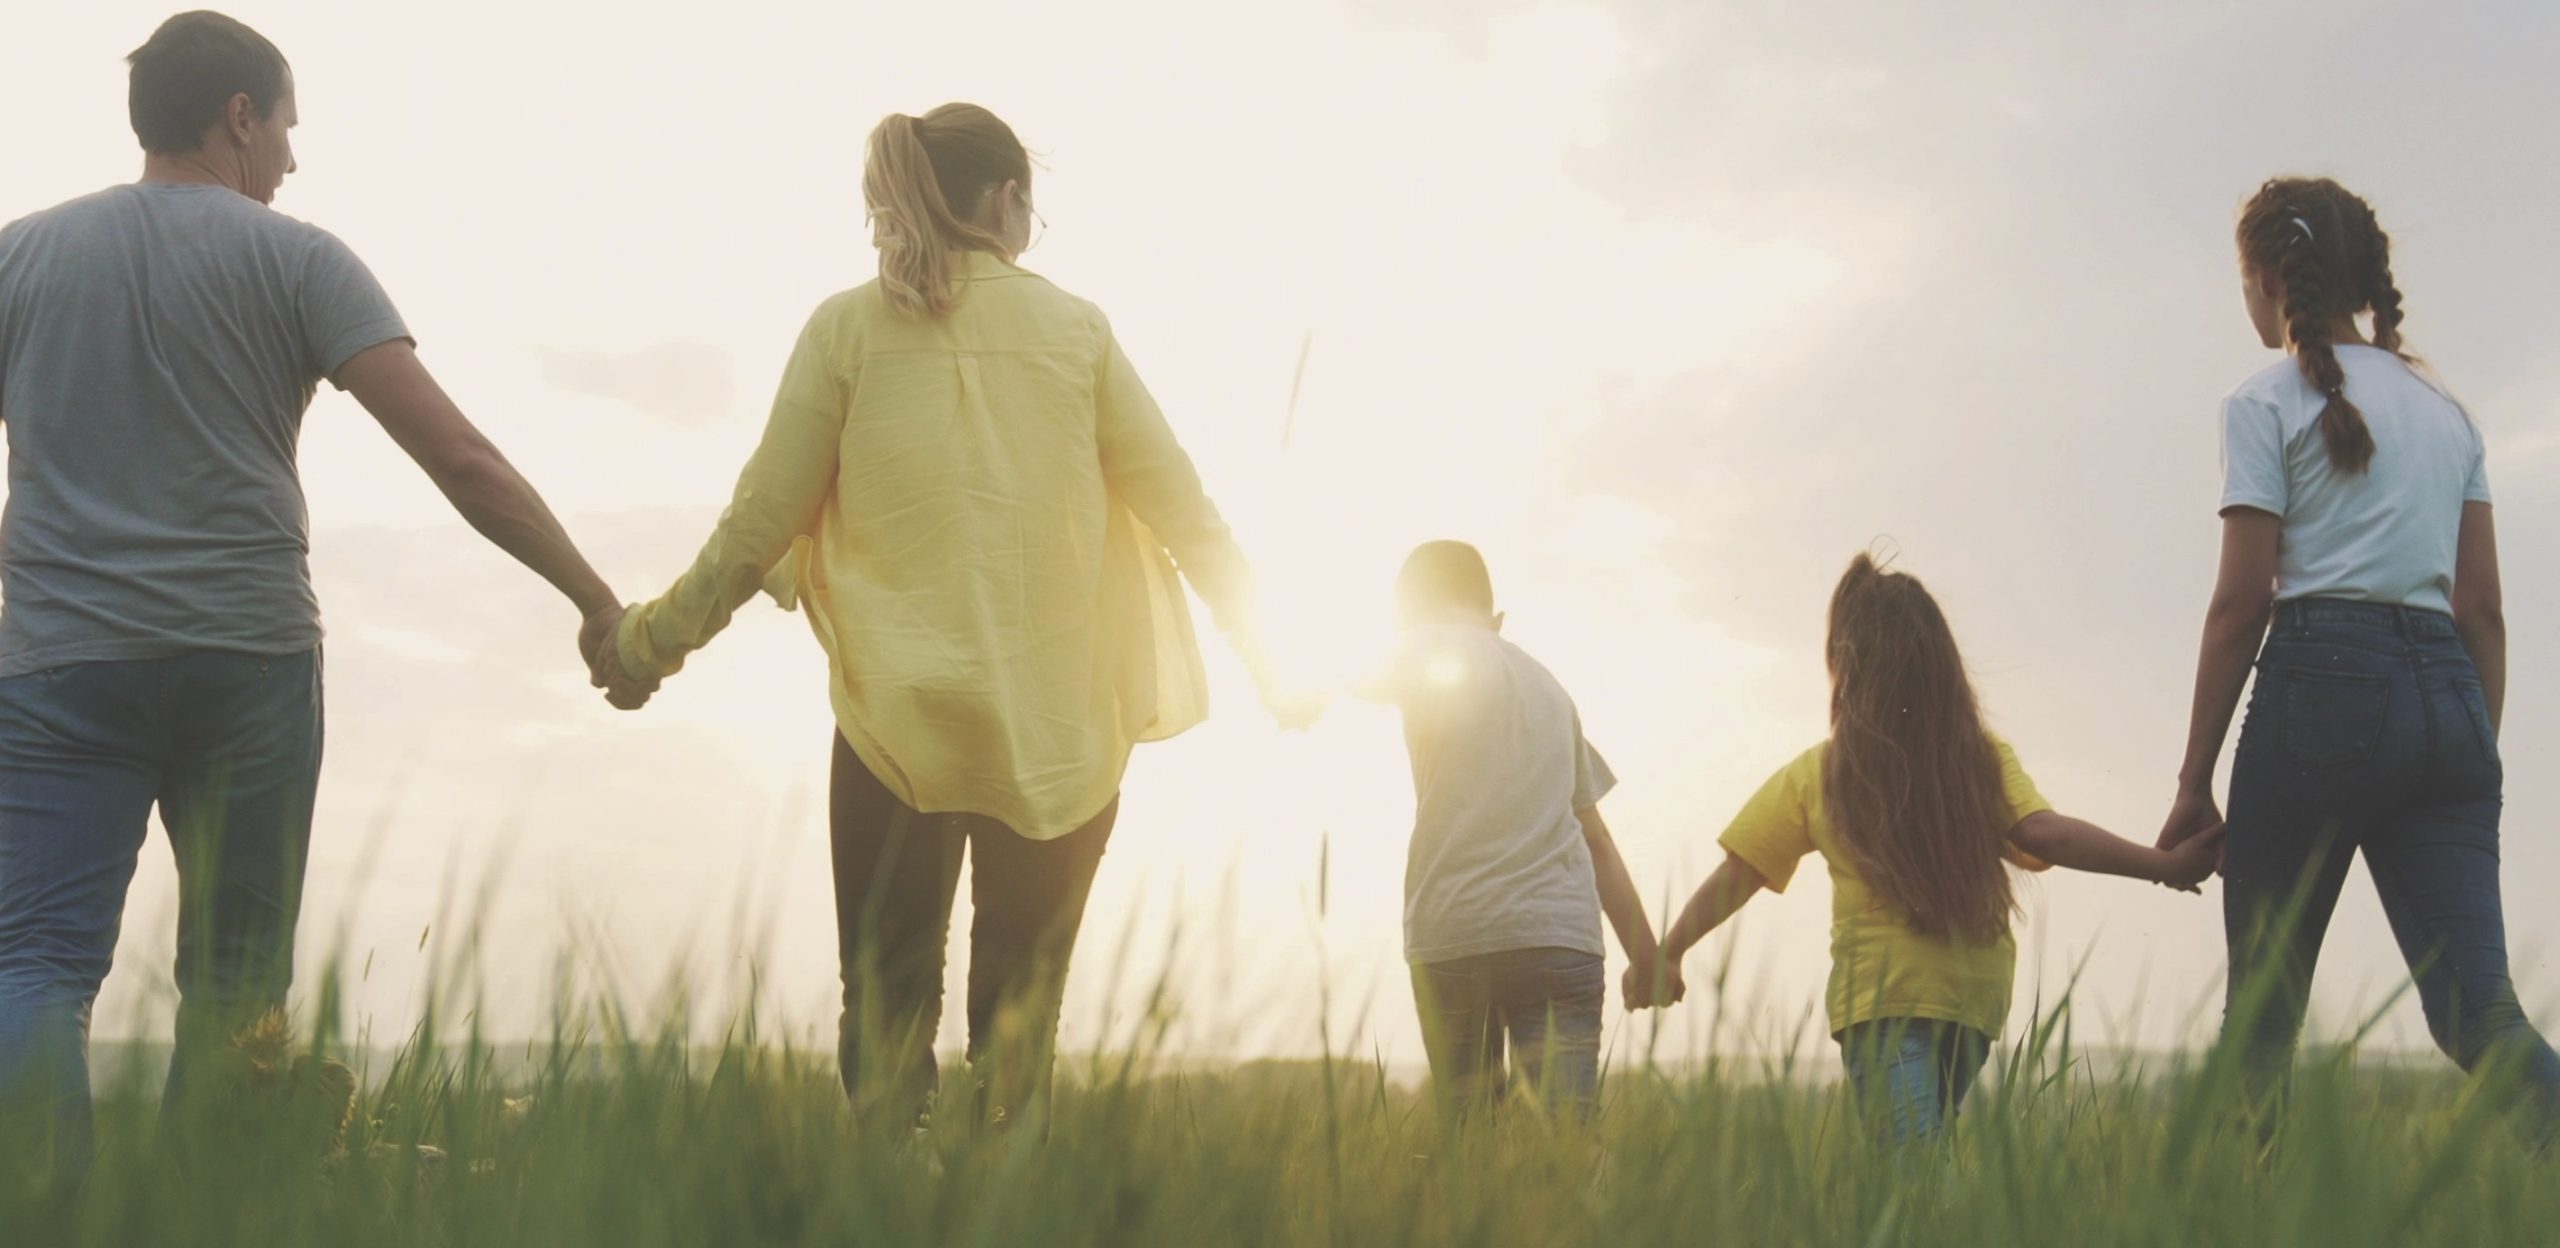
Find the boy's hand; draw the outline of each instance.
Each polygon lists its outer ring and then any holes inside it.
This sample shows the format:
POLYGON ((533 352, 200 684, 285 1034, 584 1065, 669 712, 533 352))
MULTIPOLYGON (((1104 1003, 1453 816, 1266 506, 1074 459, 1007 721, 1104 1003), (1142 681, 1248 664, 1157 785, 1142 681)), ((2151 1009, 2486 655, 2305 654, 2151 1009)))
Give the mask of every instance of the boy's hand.
POLYGON ((1656 957, 1631 961, 1622 977, 1622 992, 1628 1009, 1664 1008, 1677 1003, 1685 997, 1685 985, 1678 960, 1656 957))

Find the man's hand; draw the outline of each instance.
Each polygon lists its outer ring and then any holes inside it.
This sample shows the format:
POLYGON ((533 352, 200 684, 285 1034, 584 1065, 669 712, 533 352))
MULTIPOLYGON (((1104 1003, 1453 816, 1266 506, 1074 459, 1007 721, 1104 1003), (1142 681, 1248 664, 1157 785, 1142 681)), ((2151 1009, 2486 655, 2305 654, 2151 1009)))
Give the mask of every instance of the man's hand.
POLYGON ((622 661, 618 635, 628 609, 618 603, 588 615, 579 630, 578 645, 589 669, 592 686, 606 692, 607 701, 617 709, 638 710, 645 704, 661 683, 655 679, 642 679, 632 675, 622 661))

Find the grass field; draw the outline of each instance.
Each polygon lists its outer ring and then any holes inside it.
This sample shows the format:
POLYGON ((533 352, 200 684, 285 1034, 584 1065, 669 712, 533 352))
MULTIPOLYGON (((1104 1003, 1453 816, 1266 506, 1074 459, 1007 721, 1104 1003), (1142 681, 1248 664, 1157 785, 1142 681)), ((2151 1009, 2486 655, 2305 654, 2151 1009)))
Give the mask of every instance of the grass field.
POLYGON ((1832 1084, 1780 1062, 1712 1064, 1672 1077, 1633 1063, 1609 1072, 1600 1120, 1589 1129, 1549 1124, 1527 1106, 1449 1133, 1427 1101, 1371 1064, 1346 1059, 1177 1070, 1137 1053, 1068 1063, 1048 1136, 939 1121, 920 1131, 865 1132, 853 1124, 826 1058, 741 1037, 713 1050, 621 1026, 599 1011, 552 1047, 412 1046, 362 1087, 341 1157, 321 1161, 310 1113, 287 1095, 247 1099, 161 1138, 146 1080, 101 1071, 100 1156, 87 1188, 69 1202, 0 1186, 0 1241, 12 1245, 737 1245, 758 1244, 1153 1245, 1695 1245, 2473 1245, 2560 1243, 2560 1181, 2501 1122, 2500 1097, 2433 1064, 2390 1070, 2307 1056, 2286 1127, 2271 1149, 2228 1117, 2224 1074, 2211 1062, 2100 1075, 2062 1048, 2058 1014, 2006 1051, 1945 1148, 1887 1155, 1868 1143, 1832 1084), (414 1161, 420 1142, 444 1151, 440 1164, 414 1161))

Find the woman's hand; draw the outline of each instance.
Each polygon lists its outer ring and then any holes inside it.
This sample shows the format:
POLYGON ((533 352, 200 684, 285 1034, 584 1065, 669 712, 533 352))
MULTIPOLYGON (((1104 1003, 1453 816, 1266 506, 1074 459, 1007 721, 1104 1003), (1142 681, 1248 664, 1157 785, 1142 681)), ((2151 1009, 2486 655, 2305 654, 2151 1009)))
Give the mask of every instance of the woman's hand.
POLYGON ((2178 891, 2200 893, 2202 881, 2214 874, 2220 866, 2224 830, 2218 826, 2210 831, 2188 837, 2164 851, 2168 860, 2160 880, 2163 885, 2178 891))
POLYGON ((2191 839, 2221 832, 2224 820, 2210 791, 2206 789, 2182 787, 2174 801, 2163 827, 2155 843, 2161 850, 2173 850, 2191 839))
POLYGON ((1253 679, 1266 709, 1285 731, 1300 731, 1312 727, 1329 708, 1330 699, 1320 694, 1294 688, 1281 676, 1262 639, 1258 625, 1250 622, 1230 633, 1229 640, 1253 679))

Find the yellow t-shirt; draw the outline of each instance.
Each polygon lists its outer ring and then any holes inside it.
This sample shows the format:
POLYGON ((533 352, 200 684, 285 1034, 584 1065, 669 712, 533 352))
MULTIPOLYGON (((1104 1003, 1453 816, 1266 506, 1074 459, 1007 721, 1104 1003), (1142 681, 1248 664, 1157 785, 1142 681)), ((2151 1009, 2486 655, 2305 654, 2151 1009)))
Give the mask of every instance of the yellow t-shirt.
POLYGON ((828 299, 807 322, 784 373, 763 440, 742 473, 730 507, 691 568, 661 597, 629 613, 618 638, 624 665, 638 674, 671 675, 762 587, 803 608, 828 657, 837 726, 861 760, 901 800, 919 811, 980 813, 1035 841, 1059 837, 1089 822, 1116 794, 1134 743, 1173 736, 1206 714, 1205 678, 1175 565, 1230 629, 1249 611, 1250 571, 1186 455, 1096 307, 987 252, 954 256, 963 298, 945 318, 921 320, 890 309, 875 281, 828 299))
MULTIPOLYGON (((1826 998, 1832 1034, 1859 1023, 1894 1018, 1932 1019, 1960 1024, 1996 1038, 2002 1031, 2011 1000, 2016 954, 2014 939, 2006 933, 1991 943, 1923 937, 1912 929, 1903 910, 1878 895, 1856 874, 1826 814, 1822 777, 1827 742, 1811 748, 1770 777, 1719 838, 1721 845, 1763 875, 1772 891, 1783 892, 1804 855, 1819 851, 1827 862, 1833 884, 1832 967, 1826 998)), ((2012 824, 2050 808, 2006 743, 1994 738, 2012 824)), ((2013 849, 2010 860, 2033 871, 2046 865, 2013 849)))

